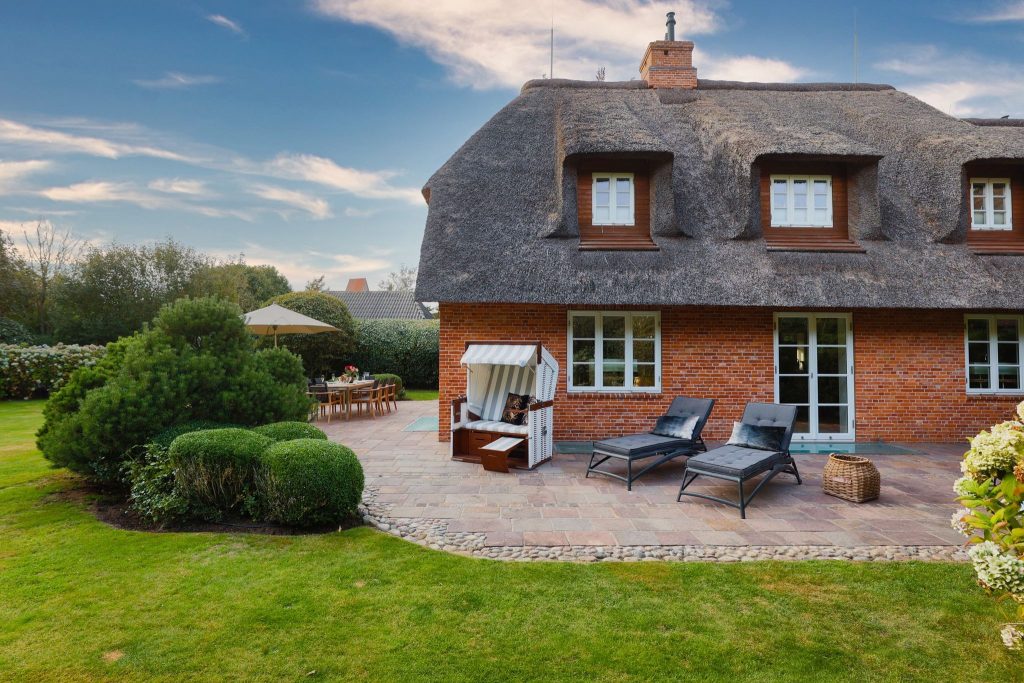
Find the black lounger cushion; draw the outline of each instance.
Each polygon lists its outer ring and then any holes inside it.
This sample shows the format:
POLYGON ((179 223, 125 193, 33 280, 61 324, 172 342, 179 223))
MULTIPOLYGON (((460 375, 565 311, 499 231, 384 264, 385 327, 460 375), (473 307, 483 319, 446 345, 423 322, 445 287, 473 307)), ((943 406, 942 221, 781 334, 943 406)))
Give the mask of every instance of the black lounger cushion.
POLYGON ((611 453, 635 458, 656 453, 663 453, 682 448, 690 448, 694 445, 691 441, 652 434, 635 434, 601 441, 594 444, 594 450, 598 452, 611 453))
POLYGON ((701 417, 696 415, 684 416, 678 416, 667 415, 657 418, 655 426, 651 433, 656 435, 688 440, 692 440, 694 431, 700 422, 701 417))
POLYGON ((787 427, 764 425, 755 425, 735 421, 732 434, 726 445, 732 445, 768 451, 780 451, 786 435, 787 427))
POLYGON ((785 458, 783 453, 732 445, 726 445, 692 457, 687 461, 687 468, 693 471, 702 471, 746 478, 767 470, 785 458))

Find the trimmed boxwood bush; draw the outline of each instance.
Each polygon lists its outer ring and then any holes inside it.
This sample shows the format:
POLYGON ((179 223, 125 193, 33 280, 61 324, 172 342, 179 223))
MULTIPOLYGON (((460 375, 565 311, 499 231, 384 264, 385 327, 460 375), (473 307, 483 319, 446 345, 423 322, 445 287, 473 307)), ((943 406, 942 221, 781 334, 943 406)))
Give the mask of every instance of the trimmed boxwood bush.
POLYGON ((231 428, 238 428, 240 425, 222 423, 206 420, 192 420, 171 427, 161 432, 153 438, 151 443, 165 449, 169 449, 171 444, 177 437, 187 433, 208 430, 213 430, 231 428))
POLYGON ((174 473, 176 490, 190 503, 200 516, 210 519, 217 519, 220 513, 240 509, 252 495, 254 478, 261 454, 273 444, 272 440, 251 430, 236 428, 225 428, 191 432, 179 436, 170 444, 169 457, 174 473))
POLYGON ((373 374, 373 378, 382 384, 386 384, 393 381, 397 387, 398 399, 405 399, 404 384, 402 378, 396 374, 384 373, 373 374))
POLYGON ((383 320, 362 320, 357 323, 357 346, 349 361, 363 371, 374 373, 393 373, 403 378, 405 388, 438 388, 439 336, 439 320, 383 320))
POLYGON ((264 516, 267 520, 299 527, 309 527, 338 523, 355 515, 362 495, 364 480, 362 467, 353 452, 340 444, 318 439, 299 439, 274 444, 260 456, 261 466, 257 479, 257 493, 264 516))
POLYGON ((326 434, 315 426, 305 422, 291 421, 286 421, 264 425, 254 428, 254 431, 277 442, 299 439, 327 439, 326 434))

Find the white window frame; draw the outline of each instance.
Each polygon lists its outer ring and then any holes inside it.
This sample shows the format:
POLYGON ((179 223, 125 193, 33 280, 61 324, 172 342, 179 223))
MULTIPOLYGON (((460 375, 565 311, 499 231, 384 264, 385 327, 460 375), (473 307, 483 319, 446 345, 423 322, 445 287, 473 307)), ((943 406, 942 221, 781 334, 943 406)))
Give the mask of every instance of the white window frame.
POLYGON ((833 180, 831 175, 771 174, 769 180, 770 212, 770 227, 834 228, 833 201, 833 180), (823 223, 814 223, 809 219, 813 214, 813 184, 817 181, 826 181, 828 189, 826 196, 827 204, 827 220, 823 223), (794 204, 794 181, 805 180, 808 186, 807 205, 808 220, 798 223, 793 220, 794 204), (775 182, 784 179, 787 183, 787 204, 785 209, 787 217, 785 222, 776 222, 775 189, 775 182))
POLYGON ((635 226, 635 173, 604 173, 594 172, 592 176, 591 192, 592 202, 591 213, 592 225, 599 226, 619 226, 630 227, 635 226), (615 221, 614 218, 617 214, 617 180, 629 180, 630 190, 630 213, 628 222, 615 221), (610 184, 609 193, 609 221, 603 222, 597 220, 597 202, 596 181, 600 179, 608 179, 610 184))
POLYGON ((1012 187, 1010 178, 970 178, 968 192, 969 207, 971 218, 971 229, 981 231, 1011 231, 1013 227, 1012 206, 1012 187), (994 201, 993 186, 997 183, 1004 183, 1006 188, 1005 207, 1006 223, 1002 225, 994 224, 994 201), (984 204, 985 222, 980 224, 975 222, 974 195, 974 184, 985 184, 984 204))
POLYGON ((569 310, 567 317, 567 386, 569 392, 578 393, 661 393, 661 319, 659 311, 617 311, 569 310), (603 387, 603 320, 604 316, 625 317, 625 349, 625 386, 603 387), (633 329, 632 320, 634 316, 653 316, 655 321, 654 352, 654 386, 646 387, 633 387, 633 329), (575 386, 573 382, 573 328, 572 323, 574 317, 595 317, 595 333, 594 386, 575 386))
POLYGON ((965 386, 967 394, 996 394, 1019 395, 1024 394, 1024 316, 1008 314, 965 314, 964 319, 964 354, 965 386), (1018 388, 1002 389, 998 387, 998 369, 1000 365, 1010 365, 998 363, 998 349, 997 320, 1015 320, 1017 324, 1018 338, 1018 388), (989 328, 988 342, 989 346, 989 386, 985 388, 971 388, 970 383, 970 363, 968 326, 970 320, 984 320, 988 322, 989 328))

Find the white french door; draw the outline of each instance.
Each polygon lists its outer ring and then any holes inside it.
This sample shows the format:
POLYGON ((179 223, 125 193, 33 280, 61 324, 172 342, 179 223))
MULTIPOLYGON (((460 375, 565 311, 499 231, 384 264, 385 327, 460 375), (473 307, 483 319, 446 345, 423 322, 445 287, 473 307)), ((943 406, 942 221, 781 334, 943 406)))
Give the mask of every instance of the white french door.
POLYGON ((776 313, 775 318, 775 399, 777 403, 797 405, 797 419, 794 431, 794 440, 813 441, 847 441, 855 439, 853 336, 851 314, 823 313, 776 313))

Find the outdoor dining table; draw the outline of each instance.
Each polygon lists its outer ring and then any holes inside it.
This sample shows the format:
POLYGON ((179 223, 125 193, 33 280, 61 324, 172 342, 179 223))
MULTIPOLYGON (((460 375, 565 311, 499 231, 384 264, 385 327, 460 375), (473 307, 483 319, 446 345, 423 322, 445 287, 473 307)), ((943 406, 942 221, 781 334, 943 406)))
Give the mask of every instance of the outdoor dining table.
POLYGON ((342 394, 344 398, 345 414, 346 420, 350 419, 351 413, 351 401, 353 391, 368 388, 373 386, 375 380, 360 380, 352 382, 325 382, 329 392, 337 392, 342 394))

